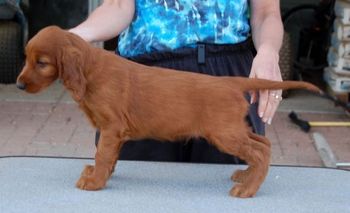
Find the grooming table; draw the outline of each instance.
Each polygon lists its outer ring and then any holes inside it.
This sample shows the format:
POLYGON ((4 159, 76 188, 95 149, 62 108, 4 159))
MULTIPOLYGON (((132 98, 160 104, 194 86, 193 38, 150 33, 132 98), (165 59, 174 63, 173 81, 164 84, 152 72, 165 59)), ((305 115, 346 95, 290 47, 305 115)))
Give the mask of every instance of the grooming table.
POLYGON ((132 212, 155 213, 208 212, 212 213, 237 212, 329 212, 350 212, 350 172, 335 169, 289 167, 272 166, 268 176, 255 197, 250 199, 242 199, 230 197, 229 192, 234 183, 229 178, 235 169, 243 169, 247 166, 207 164, 169 163, 129 161, 119 161, 116 170, 104 190, 92 192, 79 190, 74 186, 85 164, 92 164, 94 160, 88 159, 36 158, 30 157, 5 157, 0 159, 0 213, 19 212, 28 213, 103 212, 134 213, 132 212))

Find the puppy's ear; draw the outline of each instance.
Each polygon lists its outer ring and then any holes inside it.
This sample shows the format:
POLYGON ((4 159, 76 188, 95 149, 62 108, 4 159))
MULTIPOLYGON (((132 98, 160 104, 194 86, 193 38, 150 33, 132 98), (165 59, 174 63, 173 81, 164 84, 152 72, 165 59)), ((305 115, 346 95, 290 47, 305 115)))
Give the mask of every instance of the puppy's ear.
POLYGON ((86 85, 87 81, 83 73, 83 69, 85 62, 84 63, 83 53, 78 48, 72 47, 66 47, 61 50, 61 57, 58 62, 59 72, 59 78, 63 80, 63 83, 66 88, 71 91, 73 97, 76 101, 80 101, 83 97, 86 91, 86 85))

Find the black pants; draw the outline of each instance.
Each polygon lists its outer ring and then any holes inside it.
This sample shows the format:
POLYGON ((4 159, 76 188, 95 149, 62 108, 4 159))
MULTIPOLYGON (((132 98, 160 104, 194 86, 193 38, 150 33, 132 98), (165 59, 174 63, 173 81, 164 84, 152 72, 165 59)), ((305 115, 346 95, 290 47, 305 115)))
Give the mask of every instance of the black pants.
MULTIPOLYGON (((201 44, 196 48, 186 48, 171 52, 158 53, 145 55, 135 58, 129 59, 139 63, 154 66, 169 68, 218 76, 248 76, 250 72, 253 57, 250 42, 243 42, 243 43, 232 45, 223 45, 201 44)), ((234 164, 244 163, 239 159, 221 152, 211 145, 206 142, 205 139, 189 139, 188 141, 179 143, 163 143, 150 139, 146 139, 141 141, 129 141, 123 146, 119 159, 130 160, 172 161, 179 162, 223 163, 234 164)), ((254 132, 264 135, 264 126, 257 114, 257 105, 255 104, 250 106, 248 121, 254 132)), ((99 138, 99 133, 97 130, 96 140, 97 145, 99 138)))

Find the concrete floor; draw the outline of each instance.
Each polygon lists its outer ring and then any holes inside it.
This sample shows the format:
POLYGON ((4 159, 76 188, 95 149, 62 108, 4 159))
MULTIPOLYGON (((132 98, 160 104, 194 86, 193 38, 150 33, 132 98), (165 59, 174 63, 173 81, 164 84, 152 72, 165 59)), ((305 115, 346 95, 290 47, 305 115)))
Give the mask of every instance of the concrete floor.
MULTIPOLYGON (((40 94, 27 94, 16 89, 14 85, 0 85, 0 156, 27 155, 77 157, 93 157, 95 152, 94 141, 94 130, 88 123, 85 117, 58 82, 40 94)), ((303 132, 295 124, 291 123, 288 117, 289 112, 293 110, 297 112, 300 117, 306 120, 323 121, 349 121, 350 117, 342 110, 335 107, 330 101, 301 92, 295 92, 290 94, 288 98, 283 100, 271 125, 266 126, 266 134, 272 143, 272 164, 283 165, 316 166, 324 166, 320 156, 315 147, 312 136, 312 132, 319 132, 326 138, 339 162, 350 162, 350 127, 322 127, 314 128, 308 133, 303 132)))

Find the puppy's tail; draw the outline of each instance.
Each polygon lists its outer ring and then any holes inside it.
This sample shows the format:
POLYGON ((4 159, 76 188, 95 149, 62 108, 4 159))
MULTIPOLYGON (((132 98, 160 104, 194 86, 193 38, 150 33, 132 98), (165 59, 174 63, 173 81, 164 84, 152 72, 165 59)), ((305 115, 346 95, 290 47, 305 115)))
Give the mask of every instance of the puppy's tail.
POLYGON ((316 86, 312 84, 307 82, 293 81, 285 81, 281 82, 277 81, 273 81, 264 79, 251 78, 239 77, 236 77, 232 78, 233 84, 239 84, 239 88, 244 92, 258 90, 264 89, 273 90, 278 90, 299 89, 303 89, 315 92, 320 94, 324 94, 323 91, 316 86))

